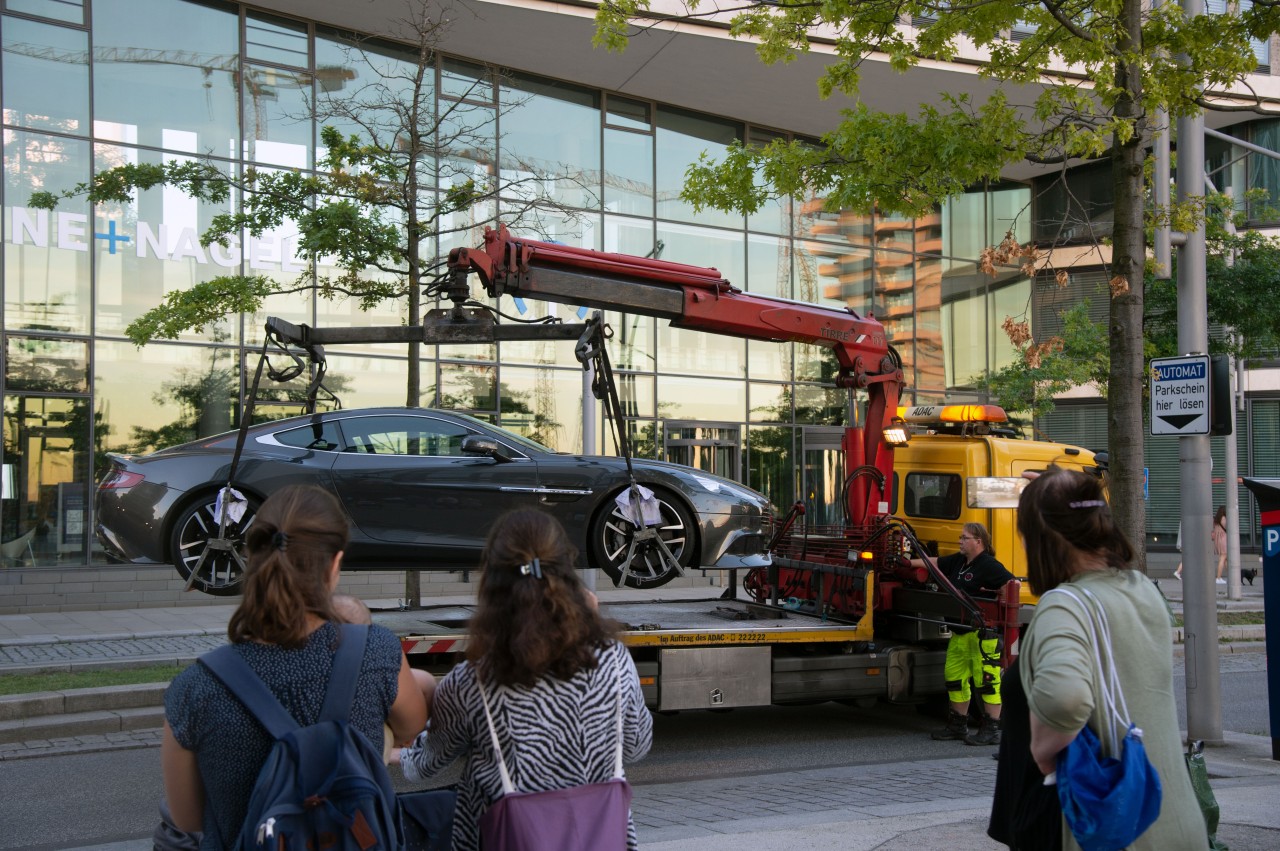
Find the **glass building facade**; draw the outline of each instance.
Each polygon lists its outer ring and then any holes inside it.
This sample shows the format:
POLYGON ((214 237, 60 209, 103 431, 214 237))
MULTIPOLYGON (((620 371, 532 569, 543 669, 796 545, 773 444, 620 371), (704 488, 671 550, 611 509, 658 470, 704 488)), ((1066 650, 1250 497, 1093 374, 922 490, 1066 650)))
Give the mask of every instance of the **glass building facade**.
MULTIPOLYGON (((0 105, 3 121, 3 464, 0 542, 27 541, 15 565, 93 564, 92 491, 110 452, 146 452, 235 427, 268 314, 319 327, 393 325, 412 321, 399 299, 361 310, 355 302, 304 292, 270 297, 259 314, 233 316, 196 332, 136 347, 124 333, 131 323, 169 296, 221 275, 256 273, 284 283, 333 271, 299 256, 297 229, 285 225, 220 246, 199 240, 213 218, 240 203, 203 204, 170 187, 138 192, 130 202, 96 205, 74 196, 50 212, 28 204, 34 191, 67 192, 107 167, 206 159, 233 176, 257 170, 314 170, 323 159, 322 126, 360 135, 394 118, 391 107, 342 110, 371 85, 407 84, 418 64, 415 50, 229 3, 174 0, 3 0, 0 105)), ((765 142, 786 132, 441 55, 432 55, 423 86, 436 153, 421 175, 423 207, 468 179, 496 191, 473 208, 446 213, 421 249, 439 258, 457 245, 479 245, 484 224, 504 220, 518 233, 580 246, 714 267, 747 291, 870 312, 884 323, 905 364, 909 402, 977 397, 979 377, 1014 354, 998 328, 1004 316, 1028 313, 1032 283, 1014 270, 994 278, 978 271, 976 257, 1012 229, 1021 242, 1031 239, 1028 186, 999 186, 961 196, 921 220, 831 212, 818 198, 792 199, 748 216, 694 208, 680 197, 685 170, 705 151, 714 156, 732 141, 765 142)), ((674 329, 646 317, 612 313, 612 357, 639 454, 693 464, 749 483, 783 505, 837 485, 837 432, 848 420, 850 399, 833 385, 834 362, 825 348, 744 341, 674 329)), ((567 450, 582 450, 582 373, 567 342, 422 347, 422 403, 463 410, 567 450)), ((347 407, 405 404, 408 369, 404 346, 368 345, 331 349, 329 385, 347 407)), ((574 318, 573 306, 524 304, 502 308, 574 318)))

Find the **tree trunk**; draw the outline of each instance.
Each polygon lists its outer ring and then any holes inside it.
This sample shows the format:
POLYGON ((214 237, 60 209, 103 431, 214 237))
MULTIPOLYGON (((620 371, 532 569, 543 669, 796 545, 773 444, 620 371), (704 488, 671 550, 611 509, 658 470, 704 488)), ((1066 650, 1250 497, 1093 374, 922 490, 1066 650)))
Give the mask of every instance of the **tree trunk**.
MULTIPOLYGON (((1117 83, 1130 94, 1115 105, 1115 116, 1134 120, 1134 132, 1127 142, 1116 138, 1112 162, 1114 190, 1113 258, 1112 265, 1113 285, 1123 278, 1128 290, 1118 291, 1113 287, 1109 329, 1110 361, 1108 385, 1108 428, 1110 459, 1110 496, 1112 511, 1118 526, 1138 552, 1137 566, 1145 570, 1144 427, 1142 404, 1145 375, 1143 349, 1143 272, 1145 260, 1143 146, 1145 125, 1140 106, 1142 87, 1137 57, 1132 65, 1121 61, 1117 68, 1117 83)), ((1140 48, 1142 0, 1126 0, 1124 14, 1133 44, 1118 44, 1122 53, 1140 48)))

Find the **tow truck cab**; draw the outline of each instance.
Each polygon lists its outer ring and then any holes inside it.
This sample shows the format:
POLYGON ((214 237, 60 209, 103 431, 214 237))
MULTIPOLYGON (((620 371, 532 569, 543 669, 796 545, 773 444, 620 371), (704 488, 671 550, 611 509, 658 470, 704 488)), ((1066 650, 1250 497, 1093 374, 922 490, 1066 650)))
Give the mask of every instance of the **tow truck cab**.
POLYGON ((1022 472, 1044 470, 1051 464, 1101 475, 1104 467, 1093 451, 1066 444, 1020 439, 1008 425, 1004 410, 994 405, 903 406, 897 410, 909 433, 909 441, 895 449, 890 512, 908 522, 921 542, 937 556, 958 552, 960 535, 965 522, 981 522, 991 534, 995 556, 1023 583, 1021 601, 1024 605, 1036 602, 1027 582, 1027 560, 1016 530, 1017 499, 1027 481, 1022 472))

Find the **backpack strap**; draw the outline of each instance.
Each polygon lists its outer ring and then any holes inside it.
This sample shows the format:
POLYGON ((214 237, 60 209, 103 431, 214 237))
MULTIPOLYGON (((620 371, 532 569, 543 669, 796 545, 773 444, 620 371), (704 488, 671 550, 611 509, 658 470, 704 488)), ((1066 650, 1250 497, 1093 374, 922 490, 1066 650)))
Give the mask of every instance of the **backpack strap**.
POLYGON ((285 709, 263 681, 239 654, 233 645, 225 645, 201 656, 199 660, 242 704, 259 722, 272 738, 278 740, 299 727, 298 723, 285 709))
POLYGON ((331 670, 324 703, 318 721, 348 721, 351 710, 368 639, 369 626, 360 624, 341 624, 339 635, 339 642, 331 670))

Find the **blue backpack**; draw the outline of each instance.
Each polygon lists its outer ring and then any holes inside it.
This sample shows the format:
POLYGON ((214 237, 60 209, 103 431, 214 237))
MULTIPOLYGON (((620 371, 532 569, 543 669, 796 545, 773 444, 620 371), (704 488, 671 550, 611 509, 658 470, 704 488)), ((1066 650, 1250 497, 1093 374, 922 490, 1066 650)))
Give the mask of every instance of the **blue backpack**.
POLYGON ((242 703, 276 741, 257 777, 240 835, 231 848, 279 851, 319 851, 353 849, 360 851, 400 851, 404 844, 394 791, 381 755, 365 735, 350 726, 349 716, 369 630, 365 625, 343 625, 319 721, 302 728, 230 644, 202 656, 200 660, 242 703))

